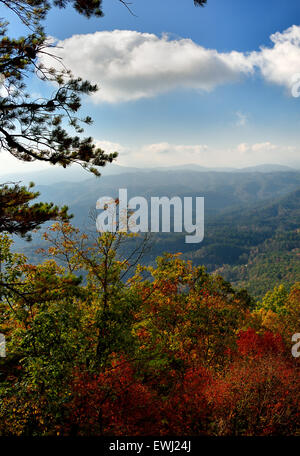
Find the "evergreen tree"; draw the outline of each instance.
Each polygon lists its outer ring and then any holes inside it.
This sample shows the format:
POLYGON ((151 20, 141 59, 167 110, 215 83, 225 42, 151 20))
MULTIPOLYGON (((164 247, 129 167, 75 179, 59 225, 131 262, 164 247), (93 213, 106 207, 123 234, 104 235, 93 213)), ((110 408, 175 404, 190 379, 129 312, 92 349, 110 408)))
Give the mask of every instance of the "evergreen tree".
POLYGON ((30 236, 28 232, 38 228, 43 223, 50 219, 53 220, 58 219, 63 220, 67 220, 71 218, 67 213, 67 208, 66 206, 59 208, 51 203, 37 203, 30 205, 31 201, 39 196, 39 193, 32 191, 33 183, 27 188, 18 184, 13 185, 3 184, 0 187, 0 232, 6 232, 12 234, 16 234, 25 237, 29 240, 30 236))
MULTIPOLYGON (((0 148, 22 161, 31 162, 36 160, 65 167, 77 163, 97 176, 101 175, 98 168, 115 159, 118 153, 107 154, 95 145, 91 137, 84 138, 80 136, 83 131, 81 123, 91 124, 91 118, 78 119, 77 114, 81 106, 81 96, 95 92, 98 87, 78 78, 74 78, 68 70, 57 71, 50 68, 44 68, 39 59, 45 53, 49 53, 50 46, 40 21, 45 18, 51 5, 48 1, 29 0, 27 1, 5 1, 0 2, 13 11, 28 28, 29 32, 27 36, 19 38, 10 38, 7 33, 7 21, 0 22, 0 70, 3 85, 0 101, 0 148), (55 87, 54 93, 48 98, 34 99, 29 93, 26 82, 30 76, 53 83, 55 87)), ((29 206, 29 203, 39 195, 31 190, 16 184, 11 185, 3 184, 0 188, 0 232, 6 231, 24 236, 45 221, 59 218, 68 219, 66 207, 60 209, 52 204, 40 203, 29 206)), ((102 15, 100 8, 101 1, 84 2, 76 1, 72 3, 76 10, 88 17, 102 15)), ((67 1, 55 1, 54 5, 65 8, 67 1)))

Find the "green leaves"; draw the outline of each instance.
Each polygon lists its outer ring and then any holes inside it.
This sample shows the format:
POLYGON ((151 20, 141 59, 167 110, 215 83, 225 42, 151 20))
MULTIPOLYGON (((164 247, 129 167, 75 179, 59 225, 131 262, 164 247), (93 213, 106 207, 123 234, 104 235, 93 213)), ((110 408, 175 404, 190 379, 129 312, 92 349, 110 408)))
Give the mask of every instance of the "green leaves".
POLYGON ((2 184, 0 187, 0 232, 6 232, 12 234, 16 234, 25 237, 29 240, 30 238, 29 232, 40 227, 40 225, 47 221, 59 219, 66 221, 72 217, 67 212, 68 208, 66 206, 59 208, 51 203, 37 203, 30 205, 31 202, 39 196, 39 193, 31 190, 33 187, 33 183, 27 188, 18 184, 2 184))
POLYGON ((287 302, 289 294, 288 290, 283 286, 285 285, 280 285, 277 287, 275 287, 273 291, 269 291, 262 300, 262 301, 259 307, 260 307, 266 310, 271 310, 271 311, 279 314, 284 313, 286 312, 285 306, 287 302))
MULTIPOLYGON (((7 37, 6 23, 0 24, 0 72, 5 78, 4 89, 6 93, 0 100, 0 140, 2 148, 21 160, 30 162, 36 160, 66 167, 72 164, 78 164, 97 176, 101 175, 97 168, 113 161, 117 156, 117 152, 108 154, 96 147, 91 137, 81 138, 70 131, 72 128, 78 135, 83 132, 82 124, 91 124, 92 119, 88 116, 84 119, 77 118, 77 114, 81 107, 81 95, 91 95, 97 90, 97 86, 79 78, 74 78, 70 72, 62 66, 60 70, 44 66, 43 61, 43 56, 52 57, 53 61, 58 60, 55 56, 55 47, 47 38, 40 23, 51 6, 50 2, 42 0, 28 1, 16 2, 0 2, 14 11, 26 25, 30 26, 32 33, 18 39, 7 37), (44 81, 51 82, 56 89, 49 98, 33 99, 26 89, 28 77, 33 75, 44 81)), ((94 15, 101 16, 101 1, 95 0, 84 2, 79 0, 71 2, 78 11, 88 17, 94 15)), ((66 8, 68 1, 55 1, 54 5, 66 8)))

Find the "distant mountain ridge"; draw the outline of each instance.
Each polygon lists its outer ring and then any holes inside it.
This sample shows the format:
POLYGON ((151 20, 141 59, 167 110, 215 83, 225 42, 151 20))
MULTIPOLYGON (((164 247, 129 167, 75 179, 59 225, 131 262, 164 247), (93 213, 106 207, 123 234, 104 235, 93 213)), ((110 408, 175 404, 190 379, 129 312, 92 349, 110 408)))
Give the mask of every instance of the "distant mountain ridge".
MULTIPOLYGON (((271 286, 281 282, 288 284, 300 279, 300 237, 300 171, 246 172, 224 172, 169 169, 143 172, 135 171, 104 176, 99 179, 92 178, 79 182, 65 182, 48 185, 36 185, 41 194, 40 200, 53 202, 57 204, 67 204, 74 215, 73 224, 95 233, 95 223, 90 217, 91 211, 95 211, 96 201, 102 196, 117 197, 119 188, 127 188, 129 199, 133 196, 143 196, 149 199, 153 196, 205 197, 205 237, 203 243, 191 245, 184 242, 184 233, 169 233, 153 235, 149 252, 144 256, 144 263, 152 265, 156 257, 165 251, 171 253, 182 252, 185 258, 206 266, 210 272, 218 271, 237 286, 247 286, 255 296, 260 296, 271 286)), ((31 245, 17 239, 16 250, 22 250, 32 259, 37 246, 41 243, 40 234, 35 234, 31 245)))
MULTIPOLYGON (((221 167, 206 167, 195 164, 190 164, 175 166, 167 166, 140 168, 136 167, 126 167, 113 163, 99 170, 103 176, 110 176, 123 174, 136 173, 140 174, 157 172, 158 171, 164 172, 173 171, 189 171, 205 173, 209 172, 224 173, 261 173, 284 172, 299 172, 299 169, 277 164, 266 164, 243 168, 221 167)), ((65 169, 59 167, 55 167, 33 172, 20 173, 0 174, 0 182, 13 181, 19 181, 27 184, 32 181, 38 184, 51 185, 55 183, 68 182, 81 182, 86 180, 93 179, 92 175, 78 166, 65 169)))

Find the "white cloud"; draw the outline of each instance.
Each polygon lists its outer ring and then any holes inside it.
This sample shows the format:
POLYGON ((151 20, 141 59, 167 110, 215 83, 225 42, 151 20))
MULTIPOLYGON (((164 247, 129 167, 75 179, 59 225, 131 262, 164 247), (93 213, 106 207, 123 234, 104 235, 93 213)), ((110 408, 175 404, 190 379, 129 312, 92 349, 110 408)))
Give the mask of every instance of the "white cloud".
POLYGON ((242 143, 237 146, 237 151, 242 154, 243 154, 247 153, 250 149, 250 146, 246 143, 242 143))
MULTIPOLYGON (((201 91, 209 91, 220 85, 238 81, 242 76, 249 75, 259 70, 266 81, 281 85, 290 89, 295 83, 294 76, 300 73, 300 26, 295 25, 282 32, 278 32, 271 35, 272 46, 266 47, 261 47, 259 51, 245 53, 234 51, 221 53, 216 50, 204 48, 190 39, 170 39, 166 34, 160 37, 153 34, 127 30, 102 31, 84 35, 75 35, 63 41, 59 41, 55 53, 63 58, 64 64, 72 70, 74 74, 98 83, 100 90, 93 96, 93 100, 98 103, 103 101, 113 103, 152 97, 162 93, 176 89, 191 89, 201 91)), ((54 61, 46 57, 46 63, 52 65, 59 65, 54 61)), ((244 122, 241 117, 240 126, 244 122)))
POLYGON ((252 150, 255 152, 267 151, 271 151, 275 150, 279 148, 280 147, 268 141, 266 142, 253 144, 252 146, 252 150))
POLYGON ((105 151, 107 154, 117 152, 124 154, 128 152, 127 151, 122 145, 118 143, 105 140, 96 140, 95 143, 97 147, 105 151))
POLYGON ((250 144, 246 143, 239 144, 236 148, 231 149, 228 153, 232 162, 237 164, 235 166, 249 166, 268 163, 274 164, 275 163, 289 165, 295 165, 299 166, 299 149, 293 146, 287 145, 282 145, 274 144, 268 140, 264 142, 250 144))
POLYGON ((172 144, 165 142, 144 145, 140 148, 134 147, 123 147, 126 153, 120 152, 117 163, 124 166, 150 167, 157 166, 165 166, 193 164, 209 167, 241 167, 252 166, 265 163, 289 165, 300 165, 299 158, 299 149, 293 146, 277 145, 268 141, 257 143, 242 143, 230 148, 219 148, 212 145, 200 144, 189 145, 179 144, 172 144))
POLYGON ((119 159, 128 166, 134 162, 140 165, 150 166, 161 165, 182 165, 192 163, 201 163, 207 159, 208 146, 204 144, 187 145, 179 144, 171 144, 167 142, 160 142, 162 143, 147 144, 139 148, 133 148, 126 158, 121 152, 119 159))
MULTIPOLYGON (((257 152, 259 153, 262 152, 266 152, 273 151, 278 149, 282 146, 275 145, 268 141, 260 143, 255 143, 251 145, 250 145, 246 143, 242 143, 237 146, 237 150, 242 154, 257 152)), ((291 149, 290 146, 289 148, 285 148, 285 150, 290 149, 291 149)))
POLYGON ((260 52, 253 52, 250 57, 250 59, 254 65, 258 66, 263 76, 267 81, 284 86, 290 90, 295 81, 294 78, 295 74, 300 73, 300 26, 294 25, 281 33, 279 32, 273 34, 270 38, 273 44, 273 47, 261 47, 260 52))
POLYGON ((161 154, 165 155, 170 154, 175 155, 188 154, 195 157, 208 150, 208 146, 199 144, 197 145, 177 145, 171 144, 167 142, 162 142, 160 143, 156 143, 144 146, 141 150, 145 154, 149 153, 155 155, 161 155, 161 154))
MULTIPOLYGON (((134 100, 151 97, 164 92, 179 88, 192 89, 203 91, 210 91, 219 85, 237 81, 240 77, 253 71, 253 66, 248 57, 241 52, 220 53, 215 50, 207 49, 188 39, 182 39, 170 40, 166 34, 161 37, 151 34, 125 30, 115 30, 83 35, 75 35, 63 41, 57 42, 58 48, 55 53, 63 58, 64 64, 76 74, 99 84, 100 89, 92 98, 97 102, 116 102, 134 100)), ((46 57, 46 63, 53 65, 56 63, 46 57)))

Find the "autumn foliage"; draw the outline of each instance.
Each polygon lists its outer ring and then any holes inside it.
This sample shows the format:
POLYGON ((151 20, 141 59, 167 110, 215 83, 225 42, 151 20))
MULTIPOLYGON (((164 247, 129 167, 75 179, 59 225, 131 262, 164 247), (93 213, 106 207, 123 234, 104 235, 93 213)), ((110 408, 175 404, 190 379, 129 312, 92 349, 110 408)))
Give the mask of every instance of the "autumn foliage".
POLYGON ((218 435, 298 435, 300 420, 299 362, 291 353, 291 336, 296 333, 300 314, 299 283, 289 292, 282 290, 270 292, 262 302, 256 302, 244 291, 237 291, 220 277, 209 275, 203 267, 195 267, 177 255, 165 255, 159 258, 155 267, 132 266, 130 259, 120 256, 117 250, 124 234, 105 233, 92 242, 69 224, 55 224, 45 235, 50 248, 42 252, 48 259, 36 266, 28 264, 26 258, 11 252, 9 238, 2 235, 0 244, 1 264, 0 331, 6 335, 8 357, 0 361, 0 435, 218 435))

